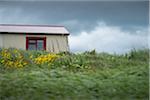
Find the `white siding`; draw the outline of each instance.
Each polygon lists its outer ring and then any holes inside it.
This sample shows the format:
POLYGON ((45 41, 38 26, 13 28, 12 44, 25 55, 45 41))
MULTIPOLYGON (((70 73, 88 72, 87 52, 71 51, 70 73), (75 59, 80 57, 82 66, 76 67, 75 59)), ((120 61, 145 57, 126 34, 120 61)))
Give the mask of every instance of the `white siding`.
POLYGON ((4 35, 0 34, 0 48, 3 48, 3 36, 4 35))
POLYGON ((47 45, 48 49, 47 47, 48 51, 59 53, 58 52, 68 51, 69 49, 68 48, 68 44, 66 38, 68 36, 51 36, 50 38, 50 35, 47 39, 47 45))
POLYGON ((62 35, 20 35, 12 34, 13 35, 9 34, 3 34, 3 38, 1 36, 0 40, 0 45, 2 45, 2 43, 3 43, 3 47, 6 48, 16 48, 25 50, 26 48, 26 38, 27 36, 30 37, 46 37, 46 51, 54 52, 56 53, 64 51, 69 51, 68 40, 67 36, 65 35, 66 36, 62 35), (4 41, 2 42, 1 42, 2 40, 4 41))
POLYGON ((25 35, 16 35, 12 34, 14 35, 8 34, 3 34, 3 47, 6 48, 16 48, 25 50, 26 48, 26 40, 25 35))

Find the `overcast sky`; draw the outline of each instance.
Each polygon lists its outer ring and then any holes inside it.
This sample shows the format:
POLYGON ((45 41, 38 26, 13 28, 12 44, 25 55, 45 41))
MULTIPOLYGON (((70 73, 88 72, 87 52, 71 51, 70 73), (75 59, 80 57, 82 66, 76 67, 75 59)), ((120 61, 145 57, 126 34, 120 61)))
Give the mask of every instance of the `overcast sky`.
POLYGON ((24 0, 20 1, 14 1, 4 0, 0 2, 0 24, 39 24, 60 25, 64 25, 70 31, 69 42, 71 51, 76 52, 95 49, 100 52, 119 53, 123 53, 128 51, 134 48, 144 48, 148 47, 148 35, 149 13, 149 2, 144 0, 120 1, 109 0, 107 1, 78 1, 74 2, 70 1, 56 1, 58 2, 51 1, 29 0, 28 1, 24 0))

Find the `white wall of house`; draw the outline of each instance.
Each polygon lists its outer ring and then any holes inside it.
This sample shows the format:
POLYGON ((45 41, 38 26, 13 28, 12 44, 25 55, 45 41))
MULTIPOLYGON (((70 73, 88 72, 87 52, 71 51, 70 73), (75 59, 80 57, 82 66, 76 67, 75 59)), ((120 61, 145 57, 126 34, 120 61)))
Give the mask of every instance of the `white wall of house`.
MULTIPOLYGON (((3 47, 6 48, 16 48, 26 50, 26 37, 46 37, 46 51, 54 52, 56 53, 64 51, 69 51, 68 38, 68 36, 64 35, 25 35, 21 34, 23 35, 15 34, 4 34, 1 40, 1 38, 0 38, 0 42, 2 43, 3 43, 3 47), (1 42, 2 39, 3 41, 4 42, 1 42)), ((2 44, 0 44, 0 45, 1 46, 2 44)))
POLYGON ((13 35, 9 34, 3 34, 3 47, 6 48, 14 48, 21 49, 25 50, 26 48, 26 40, 25 35, 21 35, 11 34, 13 35))
POLYGON ((48 49, 47 47, 48 51, 54 52, 58 52, 56 53, 64 51, 69 51, 68 40, 67 41, 67 36, 48 36, 47 39, 47 45, 48 49))
POLYGON ((0 48, 3 48, 3 34, 0 34, 0 48))

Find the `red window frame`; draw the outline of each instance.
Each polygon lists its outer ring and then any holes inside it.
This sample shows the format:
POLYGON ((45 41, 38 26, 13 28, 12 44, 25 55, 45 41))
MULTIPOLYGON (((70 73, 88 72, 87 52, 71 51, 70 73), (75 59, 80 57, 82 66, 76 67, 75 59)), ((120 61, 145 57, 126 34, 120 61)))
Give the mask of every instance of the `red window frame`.
POLYGON ((43 50, 46 50, 46 37, 26 37, 26 50, 30 49, 29 48, 29 40, 36 40, 36 50, 37 48, 37 40, 43 40, 44 42, 44 43, 43 47, 44 45, 43 50))

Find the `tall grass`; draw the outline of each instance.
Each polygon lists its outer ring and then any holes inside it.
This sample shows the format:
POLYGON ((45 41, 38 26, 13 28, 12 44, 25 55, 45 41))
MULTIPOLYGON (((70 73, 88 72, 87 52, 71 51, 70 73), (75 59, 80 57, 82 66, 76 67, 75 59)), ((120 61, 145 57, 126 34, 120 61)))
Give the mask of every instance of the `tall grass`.
MULTIPOLYGON (((0 100, 59 100, 71 100, 69 99, 76 100, 148 100, 149 92, 148 93, 149 87, 148 79, 149 75, 148 65, 149 57, 149 49, 143 50, 133 50, 126 54, 120 55, 116 55, 104 53, 98 53, 95 51, 90 51, 78 54, 68 53, 60 53, 60 58, 49 64, 36 65, 31 61, 28 65, 23 68, 15 69, 10 69, 3 67, 5 66, 0 65, 0 100)), ((26 59, 30 60, 30 55, 33 55, 34 58, 39 57, 37 56, 48 54, 48 52, 37 51, 21 51, 26 58, 26 59)))

